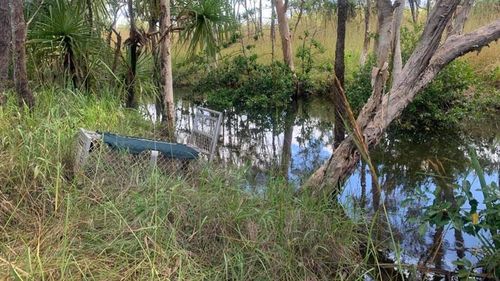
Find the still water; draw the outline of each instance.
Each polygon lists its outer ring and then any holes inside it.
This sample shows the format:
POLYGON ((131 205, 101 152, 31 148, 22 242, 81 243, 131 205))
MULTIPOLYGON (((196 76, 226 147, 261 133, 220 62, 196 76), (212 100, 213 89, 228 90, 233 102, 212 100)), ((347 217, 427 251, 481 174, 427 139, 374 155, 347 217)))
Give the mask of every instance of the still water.
MULTIPOLYGON (((390 242, 387 221, 380 208, 385 205, 394 237, 401 254, 399 262, 434 269, 454 271, 460 268, 452 263, 463 256, 476 263, 481 256, 480 241, 473 236, 455 229, 451 223, 433 227, 422 221, 426 209, 434 204, 446 202, 452 205, 461 200, 457 197, 465 180, 470 181, 472 196, 479 201, 478 210, 486 208, 478 177, 471 166, 468 149, 475 150, 485 174, 486 182, 499 184, 500 154, 500 136, 498 127, 500 120, 489 124, 468 124, 465 130, 442 129, 418 135, 389 134, 372 153, 373 160, 378 169, 382 192, 378 191, 365 164, 360 163, 355 173, 349 178, 339 199, 353 219, 371 218, 378 212, 378 240, 385 241, 387 249, 394 249, 390 242)), ((329 103, 316 97, 299 103, 293 113, 262 114, 233 111, 225 113, 217 154, 219 160, 229 164, 250 166, 247 178, 249 188, 257 192, 263 190, 271 174, 284 169, 290 182, 298 186, 333 153, 333 140, 332 129, 333 111, 329 103)), ((189 130, 195 105, 181 95, 177 102, 177 131, 181 142, 189 130)), ((465 212, 471 207, 465 202, 462 207, 465 212)), ((154 111, 154 106, 150 106, 150 112, 154 111)), ((492 238, 486 232, 485 237, 492 238)))

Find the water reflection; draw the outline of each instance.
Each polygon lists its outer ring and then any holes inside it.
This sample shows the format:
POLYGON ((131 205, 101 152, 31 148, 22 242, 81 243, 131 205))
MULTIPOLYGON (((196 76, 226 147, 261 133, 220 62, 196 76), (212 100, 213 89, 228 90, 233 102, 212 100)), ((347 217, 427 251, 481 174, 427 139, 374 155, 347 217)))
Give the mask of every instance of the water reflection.
MULTIPOLYGON (((447 202, 453 206, 457 204, 454 190, 464 179, 471 182, 473 195, 480 203, 478 208, 485 208, 477 177, 471 168, 466 149, 471 146, 478 154, 480 162, 484 169, 487 182, 499 181, 500 152, 498 128, 485 126, 479 127, 473 124, 467 133, 451 130, 413 136, 390 133, 371 154, 379 173, 382 189, 380 193, 365 163, 360 163, 356 172, 349 178, 339 199, 347 208, 353 217, 360 216, 372 217, 385 205, 395 237, 403 250, 402 262, 438 270, 456 270, 462 268, 451 263, 457 259, 465 257, 477 262, 475 253, 480 243, 475 237, 454 229, 450 224, 437 227, 422 228, 422 223, 418 220, 427 206, 441 202, 447 202)), ((218 153, 221 162, 236 165, 247 165, 251 167, 248 178, 249 184, 260 189, 265 186, 269 174, 283 173, 293 184, 299 185, 333 153, 332 127, 333 111, 329 103, 319 99, 298 102, 285 112, 255 113, 231 111, 225 112, 218 153)), ((177 131, 181 142, 185 140, 189 131, 195 105, 181 96, 177 101, 177 131)), ((387 226, 379 227, 377 236, 382 240, 388 240, 387 226)), ((386 219, 378 217, 382 226, 386 219)))

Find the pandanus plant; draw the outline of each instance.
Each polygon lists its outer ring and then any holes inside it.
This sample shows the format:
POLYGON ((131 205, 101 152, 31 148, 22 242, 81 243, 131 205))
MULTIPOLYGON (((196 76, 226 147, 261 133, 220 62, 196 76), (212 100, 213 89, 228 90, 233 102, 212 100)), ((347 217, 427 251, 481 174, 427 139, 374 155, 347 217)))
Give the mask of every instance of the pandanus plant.
MULTIPOLYGON (((56 69, 62 67, 66 77, 70 78, 75 88, 81 84, 83 78, 84 66, 82 62, 93 46, 92 41, 91 29, 84 17, 78 5, 72 5, 68 1, 62 0, 53 0, 46 5, 29 33, 30 42, 35 46, 35 59, 41 61, 45 61, 45 65, 53 65, 56 69)), ((54 72, 54 77, 58 74, 54 72)))
POLYGON ((178 25, 181 26, 180 39, 182 43, 188 45, 188 55, 191 57, 199 51, 204 52, 211 57, 215 57, 219 49, 219 45, 222 40, 226 39, 234 29, 234 20, 231 7, 228 1, 224 0, 203 0, 199 1, 192 1, 183 5, 178 7, 179 11, 177 17, 178 25))

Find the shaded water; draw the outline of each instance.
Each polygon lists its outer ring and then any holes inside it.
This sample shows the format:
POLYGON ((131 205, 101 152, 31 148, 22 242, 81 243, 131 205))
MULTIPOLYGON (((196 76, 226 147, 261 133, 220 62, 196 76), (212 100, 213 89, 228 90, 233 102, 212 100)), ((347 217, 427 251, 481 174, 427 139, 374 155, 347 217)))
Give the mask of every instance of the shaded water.
MULTIPOLYGON (((456 230, 450 223, 440 227, 427 227, 421 220, 426 208, 438 202, 449 202, 454 205, 460 199, 456 196, 464 180, 471 181, 473 197, 479 201, 479 209, 485 208, 478 178, 471 166, 467 151, 469 147, 477 152, 488 183, 493 182, 499 183, 500 156, 499 131, 496 123, 491 125, 470 124, 463 132, 451 129, 412 136, 389 134, 371 154, 378 169, 383 193, 378 193, 366 165, 360 163, 355 173, 349 178, 339 199, 353 218, 370 217, 385 204, 396 240, 402 252, 400 262, 453 271, 458 269, 452 262, 464 256, 474 262, 478 260, 480 243, 475 237, 456 230)), ((290 181, 298 186, 333 153, 333 142, 332 127, 333 111, 328 102, 317 98, 297 103, 296 111, 267 114, 236 112, 225 112, 221 140, 218 147, 218 158, 223 162, 238 165, 249 165, 248 186, 258 191, 265 187, 270 174, 285 170, 290 181)), ((185 137, 190 128, 190 119, 196 105, 181 96, 177 101, 177 130, 181 142, 185 137)), ((389 240, 384 216, 379 216, 378 240, 389 240)), ((465 202, 464 209, 470 208, 465 202)))

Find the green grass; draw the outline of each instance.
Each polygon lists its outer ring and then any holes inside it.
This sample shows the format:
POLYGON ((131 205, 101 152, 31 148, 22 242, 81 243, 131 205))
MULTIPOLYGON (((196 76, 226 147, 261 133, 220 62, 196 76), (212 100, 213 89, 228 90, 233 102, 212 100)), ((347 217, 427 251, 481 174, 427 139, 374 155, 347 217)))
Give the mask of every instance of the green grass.
POLYGON ((240 189, 245 170, 229 168, 221 169, 216 166, 202 171, 195 185, 178 179, 153 174, 141 185, 129 187, 87 184, 70 176, 74 137, 78 127, 113 131, 128 134, 152 136, 152 128, 138 113, 121 108, 119 98, 104 93, 100 98, 58 89, 48 89, 37 92, 37 106, 34 112, 19 110, 11 94, 6 106, 0 107, 0 208, 0 279, 35 280, 292 280, 356 280, 370 270, 359 252, 360 245, 370 237, 359 234, 360 225, 345 218, 340 207, 326 199, 314 199, 306 194, 295 198, 292 190, 283 180, 276 178, 269 185, 264 194, 256 195, 240 189))

